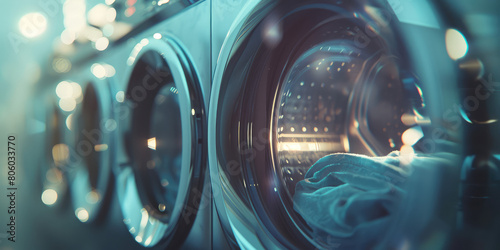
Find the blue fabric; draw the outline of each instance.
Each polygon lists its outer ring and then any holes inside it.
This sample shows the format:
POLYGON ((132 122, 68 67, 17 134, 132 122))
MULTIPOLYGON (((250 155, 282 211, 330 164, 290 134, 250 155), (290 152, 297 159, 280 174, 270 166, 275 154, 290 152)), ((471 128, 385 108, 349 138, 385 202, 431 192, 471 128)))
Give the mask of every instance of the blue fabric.
POLYGON ((400 156, 399 152, 395 151, 384 157, 369 157, 352 154, 334 154, 326 156, 315 163, 307 172, 304 180, 297 183, 294 196, 294 208, 303 218, 312 229, 315 236, 314 240, 329 248, 348 249, 396 249, 400 247, 401 240, 418 234, 428 222, 435 219, 434 210, 437 197, 436 192, 445 174, 445 169, 454 168, 457 161, 456 155, 449 153, 439 153, 424 155, 412 156, 411 160, 406 156, 400 156))
POLYGON ((343 249, 364 249, 373 248, 381 236, 380 232, 388 228, 394 213, 405 194, 402 187, 408 176, 408 171, 399 167, 399 154, 395 152, 385 157, 368 157, 351 154, 335 154, 324 157, 315 163, 308 171, 303 181, 298 182, 294 197, 294 208, 305 220, 314 231, 317 240, 325 244, 343 249))

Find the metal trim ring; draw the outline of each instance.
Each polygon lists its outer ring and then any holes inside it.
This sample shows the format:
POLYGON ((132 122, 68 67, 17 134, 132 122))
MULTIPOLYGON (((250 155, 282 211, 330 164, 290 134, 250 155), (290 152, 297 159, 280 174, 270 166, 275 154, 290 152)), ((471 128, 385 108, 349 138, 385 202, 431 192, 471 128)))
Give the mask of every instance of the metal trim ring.
MULTIPOLYGON (((174 38, 166 34, 143 39, 134 47, 127 62, 126 79, 130 79, 137 62, 145 53, 150 52, 158 53, 167 65, 178 90, 183 142, 182 147, 182 167, 180 175, 180 182, 174 208, 167 221, 153 208, 145 202, 144 195, 138 187, 137 174, 134 169, 132 160, 128 154, 115 166, 117 192, 125 223, 129 231, 138 243, 144 246, 163 246, 174 247, 181 243, 187 235, 194 221, 200 202, 206 164, 206 149, 204 136, 205 120, 204 95, 199 82, 199 78, 188 56, 174 38)), ((130 153, 130 146, 127 137, 131 131, 130 125, 132 121, 132 115, 129 101, 125 101, 120 108, 129 111, 124 126, 120 127, 120 135, 118 145, 122 145, 121 151, 130 153)))

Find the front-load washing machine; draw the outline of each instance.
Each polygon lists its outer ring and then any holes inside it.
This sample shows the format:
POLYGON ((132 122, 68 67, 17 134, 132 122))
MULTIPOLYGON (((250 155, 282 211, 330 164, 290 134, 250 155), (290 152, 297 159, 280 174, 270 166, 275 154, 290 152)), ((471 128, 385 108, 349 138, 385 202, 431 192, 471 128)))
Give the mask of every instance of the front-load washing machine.
MULTIPOLYGON (((154 19, 157 23, 127 38, 125 42, 117 45, 109 62, 116 69, 117 77, 116 92, 112 93, 117 102, 117 121, 119 133, 117 147, 116 163, 113 167, 116 178, 116 189, 123 217, 123 221, 134 240, 143 247, 168 248, 202 248, 212 245, 211 217, 212 205, 207 166, 206 119, 206 109, 210 87, 210 1, 195 1, 173 15, 174 5, 165 8, 163 14, 170 13, 168 17, 159 12, 154 19)), ((163 4, 177 4, 171 1, 163 4)))
POLYGON ((431 1, 314 1, 235 1, 213 0, 212 5, 212 59, 214 72, 209 113, 208 150, 214 200, 226 236, 233 246, 247 249, 278 248, 378 249, 434 246, 446 247, 455 226, 463 137, 458 121, 450 118, 461 84, 456 61, 465 55, 460 32, 447 25, 431 1), (458 37, 451 46, 447 42, 449 31, 458 37))
POLYGON ((86 215, 84 221, 92 221, 97 218, 102 207, 106 204, 112 189, 110 155, 108 149, 112 134, 108 131, 101 133, 100 120, 109 121, 111 103, 109 99, 109 83, 87 75, 83 69, 82 72, 64 75, 41 84, 40 91, 41 95, 35 99, 34 103, 32 121, 37 121, 29 130, 33 135, 29 141, 33 145, 39 145, 45 149, 40 152, 28 152, 33 155, 28 163, 40 166, 36 169, 33 182, 39 186, 38 194, 41 202, 59 212, 70 207, 86 215), (99 136, 95 138, 96 130, 99 130, 99 136))
MULTIPOLYGON (((207 165, 206 110, 210 88, 210 1, 117 1, 101 3, 86 1, 89 33, 82 33, 66 47, 54 53, 51 59, 64 58, 70 62, 70 68, 63 73, 50 71, 38 86, 44 93, 33 102, 32 118, 45 124, 38 134, 37 144, 52 151, 32 161, 41 163, 41 192, 32 198, 42 216, 29 215, 36 226, 30 229, 30 236, 36 231, 42 232, 31 242, 22 242, 22 246, 46 249, 63 248, 91 249, 102 248, 138 249, 193 248, 212 248, 212 203, 210 182, 207 165), (44 107, 53 104, 53 110, 44 107), (56 239, 64 233, 64 239, 56 239)), ((26 154, 37 151, 27 148, 26 154)), ((72 1, 81 4, 85 1, 72 1)))
MULTIPOLYGON (((71 172, 68 176, 72 202, 76 217, 83 222, 101 224, 107 213, 114 187, 114 180, 111 169, 114 164, 114 157, 116 130, 116 122, 111 95, 113 85, 112 78, 102 79, 93 76, 86 84, 82 84, 81 90, 77 88, 77 92, 81 93, 81 102, 75 107, 75 111, 67 119, 67 128, 73 131, 73 135, 68 163, 71 172)), ((85 68, 92 69, 101 64, 94 64, 85 68)), ((63 82, 59 84, 67 85, 63 82)))
MULTIPOLYGON (((28 180, 19 190, 31 190, 23 195, 21 202, 30 205, 19 209, 19 224, 25 229, 20 231, 19 235, 33 235, 32 241, 20 241, 18 245, 22 248, 31 248, 35 246, 41 249, 63 248, 76 245, 82 248, 94 248, 125 232, 115 203, 112 168, 114 146, 113 141, 116 131, 116 125, 113 118, 111 96, 112 78, 100 79, 90 73, 96 63, 74 62, 73 71, 64 74, 47 76, 44 81, 39 83, 29 116, 22 153, 25 166, 33 167, 20 178, 28 180), (68 237, 62 238, 57 236, 63 233, 68 237), (93 237, 93 241, 83 240, 88 237, 93 237), (29 223, 30 227, 23 227, 29 223)), ((120 247, 129 245, 132 240, 124 240, 116 245, 120 247)))

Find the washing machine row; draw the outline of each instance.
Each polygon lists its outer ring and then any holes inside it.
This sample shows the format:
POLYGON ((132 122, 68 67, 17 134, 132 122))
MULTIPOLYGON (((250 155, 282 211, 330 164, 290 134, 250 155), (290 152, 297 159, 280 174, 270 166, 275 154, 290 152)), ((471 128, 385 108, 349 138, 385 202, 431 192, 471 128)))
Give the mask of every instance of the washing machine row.
MULTIPOLYGON (((151 247, 158 249, 169 248, 204 248, 212 246, 212 210, 211 191, 207 172, 206 127, 206 109, 210 84, 210 3, 206 1, 170 1, 159 3, 151 1, 133 3, 136 14, 129 17, 130 12, 118 13, 116 19, 133 27, 129 33, 109 46, 102 56, 87 55, 88 59, 74 63, 71 72, 54 77, 40 87, 40 96, 34 104, 34 118, 45 123, 40 142, 46 150, 39 157, 36 178, 42 202, 52 208, 55 214, 71 209, 79 221, 94 227, 110 227, 106 224, 120 224, 128 230, 126 237, 137 243, 127 246, 132 249, 151 247), (49 107, 41 107, 39 102, 49 107), (116 220, 116 214, 122 219, 116 220)), ((116 237, 90 235, 97 243, 91 247, 112 247, 114 241, 121 241, 116 237)), ((117 1, 108 6, 118 11, 132 3, 124 1, 117 1)), ((58 245, 48 244, 47 249, 58 245)), ((81 233, 76 226, 75 234, 81 233)), ((55 233, 65 229, 57 229, 55 233)))
POLYGON ((477 71, 461 72, 458 67, 477 59, 473 50, 469 51, 465 37, 441 15, 442 5, 426 1, 396 1, 374 0, 336 1, 329 0, 247 1, 208 0, 191 2, 171 1, 146 2, 141 10, 157 13, 145 21, 134 19, 135 28, 100 55, 92 58, 59 79, 56 85, 45 86, 34 113, 45 123, 44 151, 37 162, 38 181, 42 201, 57 211, 68 198, 77 218, 82 222, 99 225, 110 213, 113 201, 118 203, 126 229, 137 244, 130 248, 218 248, 269 249, 335 248, 346 249, 428 247, 450 248, 455 244, 457 227, 468 227, 459 222, 463 211, 459 209, 460 173, 464 155, 476 155, 462 144, 468 141, 462 126, 474 113, 463 110, 455 115, 455 105, 465 93, 458 91, 469 79, 462 75, 477 71), (337 170, 341 183, 304 193, 304 188, 321 174, 313 172, 319 159, 333 153, 346 153, 355 167, 337 170), (377 193, 374 177, 378 173, 391 183, 388 193, 377 193), (360 193, 331 200, 338 185, 360 193), (388 169, 369 168, 357 161, 381 164, 388 169), (354 154, 368 156, 358 160, 354 154))

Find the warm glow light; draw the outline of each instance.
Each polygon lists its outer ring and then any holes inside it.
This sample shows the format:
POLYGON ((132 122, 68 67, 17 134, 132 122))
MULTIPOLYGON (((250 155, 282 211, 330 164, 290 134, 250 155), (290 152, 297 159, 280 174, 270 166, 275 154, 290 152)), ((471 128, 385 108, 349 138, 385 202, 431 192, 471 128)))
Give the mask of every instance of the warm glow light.
POLYGON ((105 72, 106 76, 107 77, 111 77, 115 75, 116 74, 116 70, 115 69, 112 65, 106 64, 102 65, 104 66, 106 73, 105 72))
POLYGON ((413 160, 413 158, 415 154, 413 147, 408 145, 403 145, 400 150, 400 163, 404 165, 409 165, 413 160))
POLYGON ((88 23, 95 26, 100 27, 101 27, 109 23, 114 21, 116 17, 116 10, 113 8, 107 5, 103 4, 97 4, 88 11, 87 16, 88 23))
POLYGON ((63 111, 67 111, 68 112, 73 111, 76 107, 76 100, 72 98, 64 98, 59 101, 59 106, 63 111))
POLYGON ((89 214, 87 210, 83 208, 79 208, 75 210, 75 214, 78 219, 82 222, 84 222, 88 221, 89 217, 89 214))
POLYGON ((158 207, 159 211, 164 212, 166 208, 166 205, 162 204, 159 204, 158 207))
POLYGON ((99 201, 100 197, 99 193, 93 190, 94 191, 90 191, 86 196, 86 201, 91 204, 95 204, 96 203, 99 201))
POLYGON ((72 130, 73 114, 70 114, 66 119, 65 123, 66 123, 67 128, 70 130, 72 130))
POLYGON ((70 82, 72 89, 72 95, 71 97, 75 99, 76 99, 82 96, 82 91, 81 87, 78 83, 74 82, 70 82))
POLYGON ((97 152, 106 151, 108 149, 108 145, 106 144, 98 144, 94 146, 94 150, 97 152))
POLYGON ((94 63, 91 67, 91 71, 93 75, 100 79, 101 79, 105 78, 106 74, 106 70, 104 66, 100 64, 96 63, 94 63))
POLYGON ((45 31, 47 27, 47 20, 43 14, 36 12, 32 13, 29 13, 25 15, 20 19, 18 24, 21 34, 27 38, 33 38, 38 36, 45 32, 45 31))
POLYGON ((162 5, 170 2, 170 0, 159 0, 158 2, 158 6, 161 6, 162 5))
POLYGON ((61 34, 60 38, 62 43, 67 44, 65 45, 69 45, 71 44, 75 41, 76 37, 76 36, 75 32, 71 31, 72 30, 65 29, 61 34))
POLYGON ((148 138, 147 144, 148 142, 148 148, 155 150, 156 150, 156 138, 154 137, 149 139, 148 138))
POLYGON ((50 206, 56 203, 57 199, 58 199, 58 195, 56 191, 52 189, 46 189, 42 194, 41 199, 44 204, 50 206))
POLYGON ((97 4, 91 8, 87 13, 87 22, 92 25, 100 27, 101 26, 105 24, 106 14, 106 12, 109 7, 104 4, 97 4))
POLYGON ((87 40, 94 42, 94 48, 95 46, 95 42, 97 42, 97 40, 103 37, 103 33, 102 30, 92 26, 86 26, 79 34, 80 36, 78 40, 81 42, 87 42, 87 40))
POLYGON ((402 115, 401 120, 402 121, 404 125, 409 126, 415 125, 416 123, 416 116, 412 114, 410 114, 406 113, 402 115))
POLYGON ((63 81, 58 84, 56 88, 56 92, 57 96, 62 99, 59 102, 59 104, 60 108, 65 111, 73 111, 76 107, 76 99, 80 98, 82 95, 82 90, 79 84, 74 82, 63 81))
POLYGON ((65 0, 63 6, 64 24, 65 28, 74 32, 78 33, 84 29, 87 25, 86 14, 86 5, 85 0, 65 0))
POLYGON ((66 58, 59 57, 55 57, 52 62, 52 66, 55 72, 60 73, 64 73, 68 72, 71 69, 72 65, 70 61, 66 58))
POLYGON ((53 146, 52 150, 52 154, 54 162, 58 165, 67 161, 69 157, 69 149, 67 145, 65 144, 57 144, 53 146))
POLYGON ((59 83, 56 88, 56 93, 58 97, 62 99, 64 98, 68 98, 72 97, 73 93, 73 89, 72 84, 66 81, 63 81, 59 83))
POLYGON ((103 51, 108 47, 109 43, 109 39, 105 37, 100 37, 102 38, 97 39, 95 43, 95 48, 99 51, 103 51))
POLYGON ((63 175, 61 171, 57 168, 50 168, 46 173, 46 180, 53 184, 59 184, 61 183, 63 179, 63 175))
POLYGON ((412 146, 420 140, 424 135, 422 130, 420 126, 416 126, 408 129, 402 134, 402 142, 406 145, 412 146))
POLYGON ((344 147, 344 151, 346 152, 350 152, 350 147, 349 140, 347 136, 343 135, 344 136, 341 136, 342 143, 344 147))
POLYGON ((115 21, 117 15, 116 10, 115 8, 109 8, 106 13, 106 20, 107 22, 111 22, 115 21))
POLYGON ((445 34, 446 46, 447 52, 451 59, 456 60, 457 60, 463 57, 467 54, 468 50, 468 44, 465 37, 458 30, 454 29, 448 29, 445 34))

